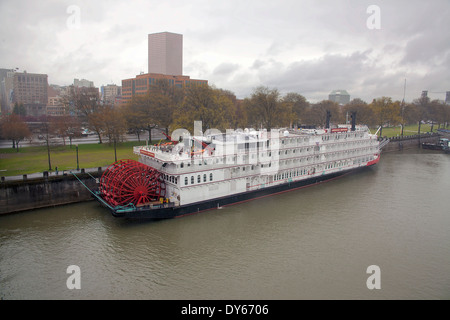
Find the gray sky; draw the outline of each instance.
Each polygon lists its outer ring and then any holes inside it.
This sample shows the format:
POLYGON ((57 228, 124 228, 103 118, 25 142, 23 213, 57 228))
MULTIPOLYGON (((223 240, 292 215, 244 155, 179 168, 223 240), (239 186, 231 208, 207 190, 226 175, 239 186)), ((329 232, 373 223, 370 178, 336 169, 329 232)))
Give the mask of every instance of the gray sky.
POLYGON ((184 49, 183 72, 192 78, 208 80, 211 85, 232 91, 240 98, 248 97, 255 87, 262 85, 278 89, 281 93, 294 92, 302 94, 312 102, 326 99, 333 89, 347 89, 352 99, 357 97, 369 102, 374 98, 386 96, 401 100, 406 79, 406 100, 410 101, 420 96, 422 90, 429 90, 430 98, 445 99, 445 91, 450 91, 450 0, 419 1, 375 0, 330 0, 310 1, 288 0, 270 1, 226 0, 140 1, 98 0, 94 1, 60 0, 0 0, 0 68, 17 68, 31 72, 48 74, 50 84, 69 85, 75 78, 92 80, 97 87, 111 83, 121 85, 121 80, 134 77, 141 72, 147 72, 147 34, 165 31, 183 34, 184 49), (371 5, 377 6, 380 12, 369 10, 371 5))

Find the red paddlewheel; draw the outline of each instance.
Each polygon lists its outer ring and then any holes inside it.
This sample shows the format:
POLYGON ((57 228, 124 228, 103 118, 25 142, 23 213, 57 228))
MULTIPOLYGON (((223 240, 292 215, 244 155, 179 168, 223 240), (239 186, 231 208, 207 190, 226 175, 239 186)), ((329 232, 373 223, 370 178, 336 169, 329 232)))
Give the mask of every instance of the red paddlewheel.
POLYGON ((165 197, 165 185, 160 172, 149 166, 133 160, 119 160, 108 167, 101 177, 99 191, 103 198, 110 204, 115 206, 120 205, 127 205, 131 203, 135 205, 139 205, 158 200, 161 197, 165 197))

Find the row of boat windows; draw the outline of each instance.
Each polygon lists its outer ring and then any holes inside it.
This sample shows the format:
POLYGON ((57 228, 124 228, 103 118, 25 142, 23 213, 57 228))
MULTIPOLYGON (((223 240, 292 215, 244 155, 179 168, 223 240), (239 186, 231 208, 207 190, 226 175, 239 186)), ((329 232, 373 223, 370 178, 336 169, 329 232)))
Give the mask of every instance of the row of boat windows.
MULTIPOLYGON (((322 135, 322 141, 337 140, 345 139, 350 138, 361 138, 365 137, 363 132, 358 132, 356 133, 347 133, 328 135, 322 135)), ((302 143, 304 143, 309 142, 309 138, 291 138, 289 139, 281 139, 281 144, 302 143)))
POLYGON ((329 141, 331 136, 333 138, 335 138, 330 140, 338 140, 350 138, 363 138, 364 134, 365 133, 347 133, 345 134, 327 135, 322 136, 322 141, 329 141))
MULTIPOLYGON (((299 163, 315 161, 319 161, 321 156, 325 159, 331 159, 342 156, 347 157, 367 152, 375 152, 375 147, 365 148, 351 150, 347 150, 324 154, 307 157, 299 157, 294 159, 282 160, 278 161, 280 165, 287 165, 291 163, 299 163)), ((214 162, 212 159, 206 160, 200 160, 197 165, 202 165, 202 163, 205 165, 217 163, 225 163, 234 164, 236 161, 236 156, 223 159, 223 158, 218 159, 217 157, 214 162)), ((248 163, 249 159, 248 157, 243 157, 242 160, 243 164, 248 163)), ((265 164, 261 164, 262 169, 266 166, 271 167, 271 162, 265 164)), ((291 153, 286 150, 283 154, 288 155, 291 153)), ((183 163, 179 165, 182 169, 184 167, 183 163)), ((252 165, 250 170, 254 170, 254 165, 252 165)), ((269 152, 268 156, 270 157, 271 153, 269 152)), ((188 163, 188 167, 192 164, 188 163)), ((244 172, 246 167, 243 167, 244 172)), ((252 156, 251 159, 255 159, 252 156)), ((292 151, 295 153, 295 150, 292 151)))
MULTIPOLYGON (((176 184, 178 183, 178 178, 176 177, 164 174, 162 177, 164 181, 170 182, 176 184)), ((197 183, 201 183, 203 177, 203 181, 203 182, 207 182, 207 174, 202 174, 204 175, 197 175, 197 183)), ((195 180, 195 177, 191 175, 190 180, 191 184, 194 184, 195 180)), ((209 181, 213 181, 213 175, 211 172, 209 175, 209 181)), ((185 177, 185 185, 188 185, 189 180, 188 177, 185 177)))
MULTIPOLYGON (((197 183, 201 183, 202 181, 202 176, 203 178, 203 182, 207 182, 207 174, 203 174, 203 176, 201 175, 197 175, 197 183)), ((195 183, 195 176, 191 176, 190 179, 190 183, 191 185, 195 183)), ((185 177, 185 182, 184 180, 185 185, 187 185, 189 184, 189 180, 188 177, 185 177)), ((213 181, 213 175, 211 172, 209 175, 209 181, 213 181)))
MULTIPOLYGON (((235 163, 238 157, 239 156, 232 156, 228 157, 221 158, 217 157, 214 159, 201 159, 193 163, 189 162, 184 163, 180 163, 177 167, 178 168, 190 167, 192 165, 207 165, 227 163, 235 163)), ((309 146, 311 147, 303 148, 292 149, 280 150, 278 151, 278 155, 302 154, 303 152, 307 153, 313 151, 317 152, 320 151, 320 146, 309 146)), ((250 159, 255 159, 258 155, 254 153, 250 155, 244 155, 240 156, 244 162, 250 159)), ((260 153, 260 158, 268 157, 272 157, 272 152, 264 152, 260 153)), ((367 143, 365 142, 354 142, 350 144, 353 146, 357 146, 362 145, 367 143)), ((332 145, 331 149, 330 146, 326 147, 329 148, 332 150, 339 147, 332 145)))
MULTIPOLYGON (((316 173, 315 172, 315 168, 306 168, 302 169, 296 169, 278 174, 273 176, 275 180, 280 180, 299 176, 316 173)), ((350 164, 359 164, 361 163, 370 161, 371 159, 368 155, 367 157, 359 158, 352 161, 353 160, 344 160, 326 164, 324 167, 324 170, 337 168, 349 165, 350 164)))

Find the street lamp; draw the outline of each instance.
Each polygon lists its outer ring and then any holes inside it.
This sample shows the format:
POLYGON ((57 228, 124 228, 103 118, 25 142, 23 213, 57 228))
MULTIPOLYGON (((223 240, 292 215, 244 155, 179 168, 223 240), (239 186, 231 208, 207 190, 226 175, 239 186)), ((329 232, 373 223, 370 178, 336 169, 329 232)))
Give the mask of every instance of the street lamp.
POLYGON ((116 139, 114 136, 114 150, 115 158, 115 162, 117 162, 117 158, 116 145, 116 139))
POLYGON ((77 170, 79 170, 79 165, 78 150, 78 144, 76 144, 76 151, 77 165, 77 170))

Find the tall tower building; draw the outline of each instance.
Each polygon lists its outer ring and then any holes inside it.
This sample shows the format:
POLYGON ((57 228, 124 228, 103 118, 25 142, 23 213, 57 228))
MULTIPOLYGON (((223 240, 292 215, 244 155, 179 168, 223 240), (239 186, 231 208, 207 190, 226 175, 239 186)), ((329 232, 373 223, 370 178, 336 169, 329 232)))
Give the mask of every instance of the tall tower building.
POLYGON ((183 50, 183 35, 167 32, 148 34, 148 73, 154 73, 167 75, 178 76, 183 74, 182 66, 183 50))
POLYGON ((330 100, 337 103, 341 105, 344 105, 350 102, 350 97, 349 93, 345 90, 333 90, 329 95, 329 100, 330 100))

